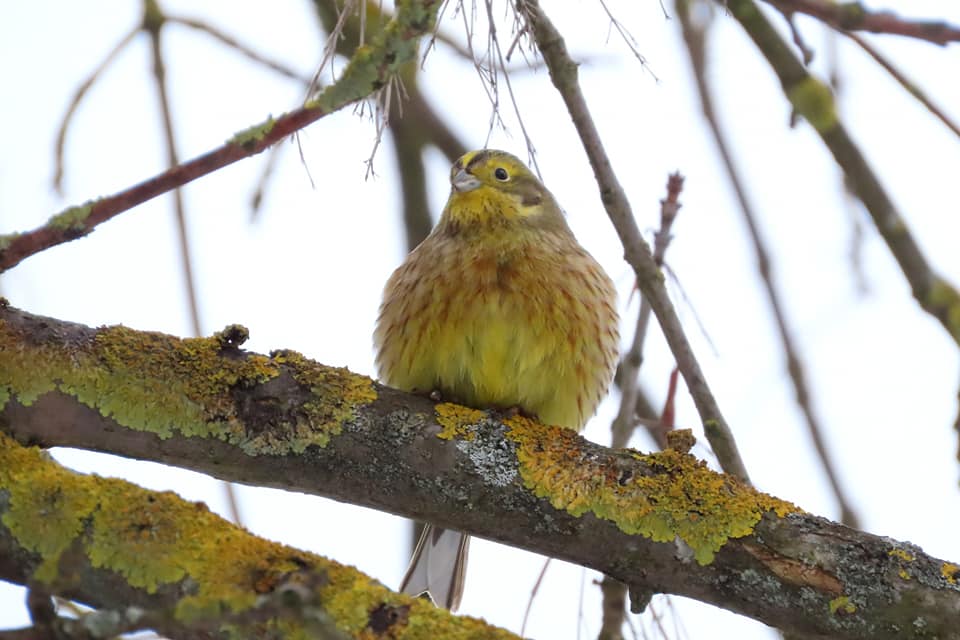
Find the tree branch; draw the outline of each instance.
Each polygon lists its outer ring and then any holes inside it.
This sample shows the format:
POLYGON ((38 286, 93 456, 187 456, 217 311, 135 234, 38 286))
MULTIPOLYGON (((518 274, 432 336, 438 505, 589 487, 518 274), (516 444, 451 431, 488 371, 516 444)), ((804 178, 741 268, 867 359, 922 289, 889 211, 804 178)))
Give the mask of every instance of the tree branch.
POLYGON ((902 18, 889 11, 871 11, 859 2, 837 2, 833 0, 764 0, 769 4, 775 7, 785 14, 800 13, 812 16, 838 30, 847 32, 854 31, 863 31, 881 34, 899 35, 923 40, 943 46, 960 40, 960 29, 944 21, 913 20, 902 18))
POLYGON ((726 5, 764 56, 779 79, 786 97, 798 114, 810 123, 843 171, 854 192, 863 203, 910 285, 914 297, 925 310, 939 320, 953 340, 960 346, 960 292, 932 269, 911 232, 906 220, 897 209, 878 178, 840 120, 833 97, 828 87, 810 74, 753 0, 727 0, 726 5))
POLYGON ((39 450, 19 445, 0 431, 0 578, 23 584, 41 580, 47 590, 104 610, 79 620, 64 618, 46 622, 59 632, 48 636, 26 633, 25 637, 107 638, 122 633, 149 628, 172 638, 213 639, 229 628, 235 637, 263 637, 266 630, 286 637, 307 637, 329 640, 394 636, 409 626, 418 627, 429 637, 454 637, 477 640, 518 640, 517 636, 476 619, 455 617, 423 600, 392 592, 353 568, 255 536, 210 512, 204 504, 187 502, 171 492, 151 492, 121 480, 77 474, 59 465, 39 450))
MULTIPOLYGON (((639 588, 694 597, 787 630, 846 638, 960 638, 955 622, 960 609, 960 566, 931 558, 914 546, 842 527, 761 493, 676 449, 649 455, 597 446, 566 430, 428 400, 383 387, 364 377, 315 363, 287 350, 265 356, 238 349, 246 332, 236 325, 210 338, 183 339, 121 327, 90 328, 5 308, 0 310, 0 429, 22 442, 93 449, 190 468, 229 480, 316 494, 429 521, 590 567, 639 588)), ((25 577, 40 569, 55 577, 66 556, 93 570, 92 583, 121 573, 98 572, 115 561, 126 567, 132 556, 150 560, 135 572, 142 592, 167 593, 185 578, 152 543, 172 545, 172 538, 137 534, 200 516, 179 510, 166 499, 149 508, 127 508, 127 495, 113 492, 118 482, 68 474, 27 473, 43 459, 6 441, 0 452, 0 506, 4 527, 0 541, 0 575, 25 577), (92 537, 101 547, 84 546, 87 517, 105 499, 112 504, 101 512, 137 544, 114 551, 114 537, 92 537), (38 527, 32 513, 69 507, 70 518, 48 518, 38 527), (149 517, 146 529, 128 518, 149 517)), ((248 539, 220 539, 214 561, 222 571, 222 549, 248 539)), ((69 597, 96 601, 96 592, 70 593, 69 597)), ((388 597, 380 590, 370 603, 388 597)))
POLYGON ((99 224, 152 198, 237 161, 257 154, 296 131, 325 116, 370 95, 385 85, 402 65, 416 57, 420 36, 432 30, 441 2, 437 0, 404 0, 398 2, 395 16, 369 45, 359 48, 337 82, 330 85, 300 108, 264 122, 236 135, 224 145, 116 194, 71 207, 52 217, 45 225, 29 232, 0 236, 0 272, 10 269, 24 259, 47 248, 85 236, 99 224))

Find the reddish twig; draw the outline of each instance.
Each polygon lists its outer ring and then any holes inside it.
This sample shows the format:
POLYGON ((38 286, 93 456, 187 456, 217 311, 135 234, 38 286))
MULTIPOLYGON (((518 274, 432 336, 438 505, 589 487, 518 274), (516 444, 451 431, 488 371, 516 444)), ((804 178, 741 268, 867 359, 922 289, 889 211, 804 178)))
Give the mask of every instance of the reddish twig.
POLYGON ((881 34, 896 35, 918 39, 944 46, 952 42, 960 42, 960 27, 954 26, 944 21, 918 20, 903 18, 890 11, 870 11, 859 2, 835 2, 831 0, 764 0, 769 4, 775 7, 785 14, 802 13, 816 18, 836 29, 843 31, 863 31, 881 34))

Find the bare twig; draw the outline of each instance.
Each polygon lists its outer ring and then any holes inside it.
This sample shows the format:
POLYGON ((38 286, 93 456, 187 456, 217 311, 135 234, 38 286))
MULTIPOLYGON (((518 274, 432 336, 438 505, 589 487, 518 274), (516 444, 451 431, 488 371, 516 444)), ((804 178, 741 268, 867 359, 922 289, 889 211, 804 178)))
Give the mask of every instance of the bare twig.
POLYGON ((803 13, 814 17, 841 31, 864 31, 882 34, 898 35, 927 41, 942 46, 952 42, 960 41, 960 29, 943 21, 927 21, 902 18, 889 11, 870 11, 859 2, 837 2, 833 0, 766 0, 764 1, 785 13, 803 13))
MULTIPOLYGON (((508 95, 524 139, 531 165, 539 176, 540 172, 536 157, 535 147, 526 127, 525 122, 515 95, 509 73, 506 72, 506 61, 497 34, 495 19, 493 13, 493 0, 484 0, 488 23, 488 52, 489 70, 493 77, 502 76, 508 91, 508 95)), ((494 81, 492 86, 495 92, 498 84, 494 81)))
POLYGON ((807 428, 841 512, 842 522, 853 527, 859 527, 859 519, 841 484, 835 466, 824 438, 824 429, 814 409, 804 367, 793 338, 779 292, 772 275, 772 262, 759 226, 757 215, 751 203, 716 114, 710 89, 707 83, 707 69, 705 32, 702 26, 695 23, 690 14, 687 0, 676 0, 675 7, 688 53, 704 117, 712 134, 729 180, 735 194, 754 249, 759 276, 763 284, 778 331, 788 370, 794 389, 796 401, 804 417, 807 428))
POLYGON ((941 109, 933 103, 932 99, 907 77, 889 60, 865 40, 856 34, 848 32, 842 32, 859 46, 893 77, 908 93, 918 101, 932 114, 957 136, 960 137, 960 127, 941 109))
MULTIPOLYGON (((636 418, 637 398, 639 390, 637 377, 643 360, 643 346, 651 313, 651 308, 645 297, 641 296, 640 306, 633 340, 630 347, 622 357, 619 375, 621 391, 621 402, 619 411, 612 425, 612 447, 621 448, 627 445, 637 422, 636 418)), ((667 182, 667 196, 661 200, 660 229, 654 233, 653 259, 658 267, 662 267, 666 251, 672 238, 671 233, 672 225, 680 208, 679 196, 683 183, 683 177, 677 172, 670 175, 667 182)), ((662 443, 658 442, 662 449, 662 443)))
POLYGON ((166 15, 167 23, 176 23, 199 31, 208 35, 253 61, 289 79, 297 81, 305 85, 309 85, 311 78, 283 63, 259 52, 232 36, 222 31, 218 28, 206 22, 186 17, 166 15))
POLYGON ((747 481, 749 476, 738 451, 735 440, 705 379, 664 286, 662 272, 655 263, 650 247, 642 237, 623 189, 616 177, 591 116, 577 79, 577 67, 568 54, 562 37, 541 8, 537 0, 518 0, 518 7, 523 14, 549 70, 552 82, 564 100, 593 169, 603 203, 625 249, 625 258, 634 270, 644 297, 648 299, 684 378, 702 420, 706 435, 724 471, 747 481))
POLYGON ((76 111, 87 92, 121 51, 136 37, 140 30, 139 25, 129 31, 114 47, 94 70, 77 88, 59 127, 54 154, 55 170, 53 178, 53 186, 58 193, 62 193, 62 186, 64 171, 64 152, 66 136, 73 117, 76 111))
MULTIPOLYGON (((179 164, 179 156, 175 140, 173 118, 170 107, 165 68, 160 35, 166 20, 155 0, 144 0, 144 10, 143 27, 150 39, 154 79, 158 94, 163 125, 163 131, 169 169, 179 164)), ((185 209, 181 190, 178 186, 172 190, 173 201, 178 234, 183 280, 187 295, 193 335, 197 337, 203 335, 190 250, 189 236, 186 223, 185 209)))
POLYGON ((152 198, 237 161, 257 154, 296 131, 329 114, 366 97, 383 85, 404 63, 416 58, 418 37, 432 29, 432 23, 441 0, 422 0, 418 2, 405 3, 371 45, 364 49, 364 55, 353 59, 338 81, 328 86, 317 96, 298 109, 269 120, 236 135, 220 147, 166 171, 130 188, 110 196, 70 208, 52 218, 44 225, 30 232, 0 236, 0 271, 9 269, 24 259, 49 247, 84 236, 99 224, 152 198))
POLYGON ((533 603, 539 592, 540 586, 541 586, 552 559, 548 557, 545 559, 540 572, 532 588, 525 610, 521 626, 520 635, 524 636, 530 613, 531 613, 533 603))
MULTIPOLYGON (((652 407, 641 391, 637 377, 642 363, 643 346, 651 312, 651 307, 642 295, 633 342, 621 360, 617 377, 621 392, 621 402, 619 412, 611 427, 613 448, 626 447, 637 424, 644 425, 659 448, 665 448, 665 423, 667 419, 667 408, 672 406, 676 385, 676 372, 671 377, 671 387, 664 410, 660 417, 656 417, 652 407)), ((608 576, 604 576, 600 583, 602 599, 602 618, 598 640, 623 640, 622 627, 629 622, 626 607, 628 586, 608 576)), ((661 227, 654 235, 654 261, 659 266, 663 266, 666 251, 672 238, 670 231, 680 207, 679 196, 683 183, 683 178, 677 171, 668 177, 666 198, 661 200, 661 227)))
POLYGON ((654 80, 659 81, 659 79, 652 70, 646 58, 639 50, 639 44, 633 35, 613 13, 610 9, 605 0, 600 0, 600 4, 610 21, 611 28, 616 31, 631 53, 637 60, 643 69, 650 73, 654 80))

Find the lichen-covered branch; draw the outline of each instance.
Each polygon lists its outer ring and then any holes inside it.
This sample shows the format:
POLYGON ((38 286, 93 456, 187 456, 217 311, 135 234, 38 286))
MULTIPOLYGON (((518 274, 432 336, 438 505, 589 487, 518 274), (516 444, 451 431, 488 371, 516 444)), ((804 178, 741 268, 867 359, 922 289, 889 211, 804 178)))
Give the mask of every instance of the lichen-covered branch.
MULTIPOLYGON (((235 325, 210 338, 184 339, 121 327, 90 328, 0 307, 0 430, 22 443, 85 448, 178 465, 228 480, 312 493, 429 521, 590 567, 638 588, 693 597, 789 630, 847 638, 960 637, 955 621, 960 609, 960 566, 928 557, 917 547, 856 531, 808 514, 709 468, 683 451, 673 449, 649 455, 597 446, 566 430, 432 401, 380 386, 368 378, 315 363, 290 350, 264 356, 239 349, 246 332, 235 325)), ((22 479, 18 469, 42 468, 40 454, 5 440, 0 447, 0 577, 56 580, 61 570, 89 566, 96 584, 110 566, 124 593, 168 593, 199 569, 184 561, 166 562, 191 535, 168 536, 196 517, 207 528, 210 516, 194 506, 187 510, 165 499, 128 506, 130 486, 57 471, 22 479), (101 520, 131 538, 94 534, 101 520), (166 535, 140 535, 156 526, 166 535), (36 515, 42 509, 49 513, 41 527, 36 515)), ((224 547, 235 547, 243 557, 265 558, 265 575, 274 576, 273 561, 299 571, 301 552, 286 556, 242 549, 251 539, 225 535, 218 543, 218 566, 231 576, 250 567, 221 561, 224 547)), ((360 607, 366 625, 371 609, 360 607)))
MULTIPOLYGON (((259 538, 212 513, 203 504, 187 502, 171 492, 151 492, 121 480, 78 474, 62 467, 36 448, 21 446, 0 431, 0 579, 23 584, 43 585, 44 590, 99 608, 113 609, 121 632, 150 628, 170 638, 214 637, 229 628, 235 637, 309 637, 326 639, 384 637, 410 638, 453 637, 478 640, 517 639, 514 635, 475 619, 453 616, 423 600, 395 593, 353 568, 322 557, 259 538)), ((64 632, 85 630, 75 621, 65 619, 56 623, 64 632)), ((87 634, 68 637, 95 637, 87 634)))
POLYGON ((943 46, 953 42, 960 42, 960 27, 954 26, 944 21, 926 20, 916 20, 903 18, 890 11, 873 11, 866 8, 862 3, 854 1, 840 2, 833 0, 764 0, 785 14, 800 13, 812 16, 836 29, 843 31, 863 31, 881 34, 897 35, 919 39, 943 46))
POLYGON ((926 311, 938 319, 956 343, 960 346, 960 292, 932 269, 910 231, 908 223, 895 206, 878 178, 840 120, 832 94, 827 86, 811 75, 753 0, 728 0, 725 4, 764 56, 780 80, 785 95, 797 113, 810 123, 834 157, 858 198, 862 201, 909 283, 914 297, 926 311))
POLYGON ((369 44, 357 49, 338 81, 330 85, 300 108, 264 122, 239 133, 220 147, 115 194, 71 207, 50 218, 46 224, 32 231, 0 236, 0 272, 10 269, 24 259, 50 247, 85 236, 99 224, 150 199, 239 160, 257 154, 296 131, 323 117, 370 95, 384 86, 405 63, 415 58, 420 37, 431 30, 442 2, 438 0, 402 0, 397 2, 395 16, 369 44))

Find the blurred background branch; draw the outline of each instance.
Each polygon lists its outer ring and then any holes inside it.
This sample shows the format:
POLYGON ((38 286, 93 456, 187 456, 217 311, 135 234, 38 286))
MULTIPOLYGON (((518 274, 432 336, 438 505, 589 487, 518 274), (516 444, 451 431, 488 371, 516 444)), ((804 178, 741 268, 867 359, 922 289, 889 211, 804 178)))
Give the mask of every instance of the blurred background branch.
POLYGON ((960 28, 938 20, 918 20, 900 17, 891 11, 872 11, 859 2, 839 2, 832 0, 763 0, 788 16, 794 13, 801 13, 812 16, 841 31, 864 31, 878 34, 897 35, 923 40, 943 46, 960 41, 960 28))

